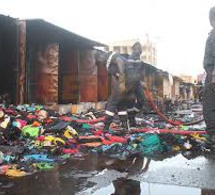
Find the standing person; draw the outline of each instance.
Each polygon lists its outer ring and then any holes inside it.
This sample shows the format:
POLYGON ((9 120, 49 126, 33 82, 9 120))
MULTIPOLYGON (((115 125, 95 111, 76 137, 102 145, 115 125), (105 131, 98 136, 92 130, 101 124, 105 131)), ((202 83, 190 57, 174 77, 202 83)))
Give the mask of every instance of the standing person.
POLYGON ((129 62, 127 67, 126 70, 126 80, 128 84, 127 85, 133 86, 134 94, 136 98, 137 99, 133 99, 133 102, 130 102, 128 109, 128 116, 130 123, 131 126, 135 126, 136 125, 135 120, 135 116, 142 108, 144 104, 145 100, 143 88, 144 82, 144 63, 141 59, 140 57, 142 53, 142 47, 141 43, 137 41, 133 44, 132 49, 133 51, 131 55, 129 56, 128 61, 129 62))
POLYGON ((97 51, 96 54, 96 61, 97 65, 105 65, 107 69, 109 75, 111 75, 111 94, 107 101, 105 113, 105 119, 104 124, 105 122, 104 132, 109 132, 109 127, 112 121, 114 116, 117 111, 124 130, 128 131, 129 129, 127 111, 127 106, 125 102, 122 100, 125 100, 126 96, 125 72, 125 68, 126 62, 125 58, 119 54, 114 52, 110 52, 106 53, 101 51, 97 51))
POLYGON ((209 137, 206 142, 206 144, 209 148, 214 149, 215 149, 215 7, 211 7, 209 14, 209 17, 210 23, 213 29, 210 32, 206 42, 204 60, 203 64, 207 75, 206 76, 204 89, 203 96, 203 114, 206 124, 206 130, 209 136, 209 137))

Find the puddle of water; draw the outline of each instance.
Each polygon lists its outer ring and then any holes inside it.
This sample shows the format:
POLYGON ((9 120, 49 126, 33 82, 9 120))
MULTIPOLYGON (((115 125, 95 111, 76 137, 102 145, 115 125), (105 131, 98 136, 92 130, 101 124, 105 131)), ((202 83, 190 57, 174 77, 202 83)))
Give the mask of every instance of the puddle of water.
POLYGON ((215 195, 215 190, 202 189, 196 188, 178 186, 170 185, 165 185, 153 183, 149 183, 141 182, 133 180, 121 178, 121 179, 114 180, 112 183, 107 186, 99 189, 93 188, 88 189, 84 191, 78 193, 78 195, 130 195, 163 195, 161 194, 170 195, 215 195))
POLYGON ((39 189, 39 186, 35 187, 33 191, 28 189, 33 187, 25 185, 25 189, 21 190, 18 188, 12 191, 8 191, 4 189, 0 189, 0 194, 14 195, 29 194, 34 195, 39 194, 43 195, 52 193, 54 195, 62 194, 65 195, 118 195, 163 195, 161 194, 170 195, 215 195, 215 190, 204 189, 187 187, 170 185, 166 185, 154 183, 150 183, 142 182, 124 178, 119 178, 100 188, 94 183, 89 184, 89 181, 83 185, 86 181, 82 181, 82 184, 73 182, 66 184, 68 185, 66 188, 65 182, 63 185, 59 185, 57 190, 55 185, 45 187, 41 185, 39 189), (54 189, 50 191, 50 187, 54 189), (77 185, 80 185, 78 190, 77 185))
POLYGON ((9 178, 0 178, 0 194, 15 195, 31 194, 32 195, 45 195, 49 194, 56 195, 60 194, 65 195, 114 195, 163 195, 180 195, 184 194, 193 195, 215 195, 215 189, 214 181, 215 173, 215 158, 209 159, 202 156, 189 160, 180 155, 161 161, 155 161, 145 158, 141 158, 122 160, 107 159, 98 155, 91 155, 83 161, 73 160, 53 170, 38 173, 26 177, 13 179, 9 178), (205 190, 199 188, 205 188, 214 189, 214 190, 205 190), (189 187, 180 187, 182 186, 191 186, 189 187))

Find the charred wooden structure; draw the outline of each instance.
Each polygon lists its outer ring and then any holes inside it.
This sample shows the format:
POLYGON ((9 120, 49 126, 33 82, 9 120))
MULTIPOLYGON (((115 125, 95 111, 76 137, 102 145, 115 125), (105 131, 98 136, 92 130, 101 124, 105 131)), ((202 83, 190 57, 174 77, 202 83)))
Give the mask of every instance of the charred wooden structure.
POLYGON ((34 102, 43 104, 64 103, 95 102, 106 99, 108 95, 103 86, 104 82, 108 80, 104 77, 105 72, 102 68, 98 69, 95 63, 94 54, 94 46, 105 46, 105 45, 78 35, 61 28, 43 20, 38 19, 30 20, 19 20, 9 17, 1 15, 0 18, 0 57, 0 78, 1 80, 0 95, 7 94, 11 98, 11 102, 16 103, 30 103, 34 102))

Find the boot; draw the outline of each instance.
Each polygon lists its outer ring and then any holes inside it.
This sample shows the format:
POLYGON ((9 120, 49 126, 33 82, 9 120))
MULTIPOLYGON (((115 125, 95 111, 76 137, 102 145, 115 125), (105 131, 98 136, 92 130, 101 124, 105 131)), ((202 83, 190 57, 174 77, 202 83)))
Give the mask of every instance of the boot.
POLYGON ((122 128, 127 132, 129 132, 130 131, 130 127, 128 117, 127 112, 119 112, 118 114, 120 119, 122 128))
POLYGON ((128 118, 130 127, 135 127, 137 125, 136 122, 135 118, 136 114, 136 112, 134 111, 130 111, 132 112, 128 112, 128 118))
POLYGON ((122 122, 122 126, 121 124, 122 128, 126 131, 124 132, 129 132, 130 130, 129 120, 127 119, 128 120, 124 120, 120 121, 122 122))

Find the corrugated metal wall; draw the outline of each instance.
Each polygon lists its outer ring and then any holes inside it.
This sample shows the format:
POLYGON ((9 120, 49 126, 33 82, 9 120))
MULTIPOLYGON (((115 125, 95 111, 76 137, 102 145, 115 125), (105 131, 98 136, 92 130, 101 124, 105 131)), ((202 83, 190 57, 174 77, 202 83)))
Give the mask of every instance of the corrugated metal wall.
POLYGON ((109 89, 108 87, 109 79, 106 68, 105 66, 98 66, 98 101, 106 101, 109 95, 109 89))
POLYGON ((59 56, 60 54, 59 67, 59 103, 78 103, 79 99, 79 67, 79 52, 77 49, 73 49, 69 47, 61 46, 60 45, 59 56))
POLYGON ((80 52, 80 64, 79 69, 80 87, 80 102, 97 102, 98 100, 98 78, 97 73, 98 75, 97 67, 95 64, 95 60, 93 50, 83 50, 81 51, 80 52))
POLYGON ((17 83, 19 82, 18 78, 19 66, 19 35, 18 37, 19 27, 16 19, 6 16, 0 15, 0 100, 1 102, 5 101, 9 103, 15 103, 18 98, 17 96, 19 96, 18 92, 19 92, 17 83))
POLYGON ((58 65, 59 63, 58 58, 59 54, 58 49, 58 44, 48 44, 42 47, 41 47, 37 54, 37 62, 36 66, 38 67, 37 72, 38 81, 37 94, 38 102, 40 102, 46 104, 50 104, 57 103, 58 101, 58 65))
POLYGON ((28 83, 28 101, 33 102, 44 104, 50 104, 57 103, 58 101, 58 66, 59 62, 58 57, 59 54, 58 49, 58 44, 39 44, 37 45, 31 45, 31 47, 28 47, 30 54, 29 53, 28 65, 27 69, 28 69, 27 79, 28 83))

